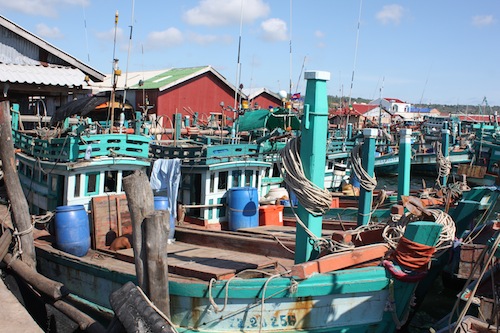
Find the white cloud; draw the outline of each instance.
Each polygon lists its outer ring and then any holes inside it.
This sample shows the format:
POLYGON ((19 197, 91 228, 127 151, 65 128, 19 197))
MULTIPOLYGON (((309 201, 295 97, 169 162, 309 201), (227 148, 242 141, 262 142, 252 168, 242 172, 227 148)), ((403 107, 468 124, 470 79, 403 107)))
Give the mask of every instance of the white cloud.
POLYGON ((325 34, 321 31, 320 30, 316 30, 314 33, 315 37, 319 38, 323 38, 325 34))
POLYGON ((271 18, 261 23, 261 27, 263 31, 263 36, 265 40, 272 41, 282 41, 288 39, 288 34, 286 22, 280 19, 276 18, 271 18))
POLYGON ((0 12, 5 12, 3 11, 9 10, 35 16, 57 17, 59 8, 64 5, 75 6, 86 6, 89 4, 89 0, 14 0, 16 1, 8 0, 0 0, 0 12))
POLYGON ((207 45, 217 43, 221 43, 228 44, 232 42, 232 37, 226 35, 222 36, 212 35, 204 35, 192 32, 188 34, 188 39, 193 42, 200 45, 207 45))
POLYGON ((155 31, 148 34, 145 44, 145 48, 150 49, 155 49, 166 48, 181 44, 184 40, 184 37, 181 31, 176 28, 172 27, 162 31, 155 31))
POLYGON ((61 39, 64 37, 59 28, 55 27, 49 27, 42 23, 36 26, 36 34, 41 37, 46 38, 57 39, 61 39))
POLYGON ((492 25, 495 21, 493 15, 477 15, 472 18, 472 24, 475 26, 485 26, 492 25))
POLYGON ((386 24, 393 23, 396 25, 400 24, 402 18, 405 10, 404 9, 401 5, 393 4, 394 5, 389 5, 383 6, 382 10, 377 13, 376 16, 377 20, 379 20, 382 24, 386 24))
POLYGON ((259 18, 267 16, 270 11, 270 7, 262 0, 201 0, 197 6, 185 12, 183 18, 187 23, 192 25, 215 26, 221 26, 239 23, 241 18, 244 23, 250 23, 259 18))

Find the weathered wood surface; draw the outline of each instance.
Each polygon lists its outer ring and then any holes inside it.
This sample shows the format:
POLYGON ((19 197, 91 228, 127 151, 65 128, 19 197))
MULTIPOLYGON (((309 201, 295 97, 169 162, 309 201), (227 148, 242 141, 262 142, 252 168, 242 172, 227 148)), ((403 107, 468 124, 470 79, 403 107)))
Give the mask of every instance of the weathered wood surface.
POLYGON ((149 298, 167 317, 170 317, 170 306, 168 282, 168 271, 169 269, 167 260, 168 256, 167 252, 168 246, 169 225, 170 215, 168 211, 156 211, 151 215, 146 217, 144 221, 146 256, 149 298))
POLYGON ((154 198, 152 190, 149 184, 149 180, 145 172, 137 170, 132 174, 124 178, 123 179, 123 187, 126 194, 129 209, 132 221, 133 247, 138 285, 143 290, 147 293, 147 280, 145 264, 145 253, 143 250, 143 233, 142 226, 145 217, 151 214, 154 210, 154 198))
POLYGON ((15 160, 15 154, 12 133, 10 110, 10 103, 7 101, 0 101, 0 157, 2 161, 2 168, 4 173, 3 177, 12 209, 14 226, 20 234, 20 245, 22 249, 21 259, 30 267, 36 271, 36 262, 31 220, 28 204, 19 180, 15 160))
POLYGON ((314 274, 320 273, 324 273, 347 268, 357 265, 375 260, 378 260, 378 265, 389 249, 388 245, 384 243, 377 244, 362 246, 348 251, 327 255, 318 259, 294 265, 292 268, 292 276, 298 277, 300 279, 305 279, 314 274))
MULTIPOLYGON (((213 278, 219 280, 225 280, 244 270, 251 269, 276 268, 278 264, 276 259, 263 256, 220 249, 207 247, 175 241, 175 243, 169 244, 167 248, 169 273, 175 274, 187 277, 191 277, 207 281, 213 278)), ((133 253, 132 249, 124 249, 116 252, 116 258, 133 263, 133 253)))
POLYGON ((108 195, 96 197, 93 197, 91 202, 92 222, 93 229, 92 236, 92 248, 97 249, 103 249, 110 245, 114 237, 118 237, 126 233, 132 233, 132 225, 131 218, 127 203, 127 199, 125 194, 121 194, 119 195, 108 195))
POLYGON ((280 243, 271 235, 256 235, 252 237, 252 235, 243 235, 233 232, 210 230, 196 230, 192 228, 176 226, 176 240, 181 242, 228 250, 261 255, 271 257, 289 259, 293 259, 294 255, 289 251, 285 247, 293 251, 295 248, 295 243, 289 239, 285 239, 280 243))

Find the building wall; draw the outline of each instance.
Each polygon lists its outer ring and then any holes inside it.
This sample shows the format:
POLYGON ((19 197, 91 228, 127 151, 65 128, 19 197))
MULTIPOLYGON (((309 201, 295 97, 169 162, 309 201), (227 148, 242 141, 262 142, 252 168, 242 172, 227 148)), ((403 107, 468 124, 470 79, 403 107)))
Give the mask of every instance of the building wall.
MULTIPOLYGON (((156 101, 156 106, 153 110, 159 116, 165 116, 171 119, 175 113, 179 113, 183 115, 192 115, 189 111, 198 112, 200 119, 207 118, 211 112, 217 112, 221 110, 221 101, 227 107, 234 107, 234 91, 211 73, 205 73, 205 74, 182 83, 164 91, 158 93, 156 101)), ((154 103, 150 95, 150 103, 154 103)))

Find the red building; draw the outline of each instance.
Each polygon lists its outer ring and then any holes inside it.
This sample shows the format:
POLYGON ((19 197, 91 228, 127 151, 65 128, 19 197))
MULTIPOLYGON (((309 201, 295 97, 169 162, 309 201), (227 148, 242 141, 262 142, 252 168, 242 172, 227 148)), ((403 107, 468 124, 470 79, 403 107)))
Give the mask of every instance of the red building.
MULTIPOLYGON (((199 120, 207 120, 211 113, 219 113, 223 110, 229 118, 233 116, 231 109, 235 107, 235 99, 239 101, 247 98, 219 73, 210 66, 201 66, 203 67, 177 68, 155 71, 128 73, 126 86, 125 83, 124 74, 117 79, 117 89, 122 95, 124 87, 126 87, 126 99, 138 110, 147 110, 148 114, 155 114, 160 117, 172 120, 175 113, 191 117, 197 112, 199 120)), ((102 87, 110 87, 111 77, 107 77, 102 87)), ((164 126, 168 128, 169 124, 164 122, 164 126)))

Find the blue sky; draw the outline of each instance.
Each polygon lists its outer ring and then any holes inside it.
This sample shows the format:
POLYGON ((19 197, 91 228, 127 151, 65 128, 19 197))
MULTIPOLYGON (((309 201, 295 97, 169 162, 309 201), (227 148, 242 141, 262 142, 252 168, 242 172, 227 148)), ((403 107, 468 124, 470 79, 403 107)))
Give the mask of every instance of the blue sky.
POLYGON ((500 105, 500 0, 469 1, 459 0, 422 1, 336 0, 170 0, 0 0, 1 15, 46 40, 55 46, 104 73, 111 73, 113 51, 122 71, 136 71, 211 65, 234 84, 241 83, 247 88, 265 87, 274 91, 288 90, 292 81, 292 92, 304 92, 303 70, 317 70, 330 71, 332 77, 328 84, 328 94, 375 99, 381 96, 397 98, 412 103, 468 104, 481 105, 485 96, 490 105, 500 105), (119 15, 114 48, 114 17, 117 10, 119 15), (238 66, 238 46, 241 34, 240 62, 238 66), (133 25, 132 41, 128 39, 133 25))

